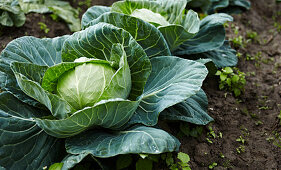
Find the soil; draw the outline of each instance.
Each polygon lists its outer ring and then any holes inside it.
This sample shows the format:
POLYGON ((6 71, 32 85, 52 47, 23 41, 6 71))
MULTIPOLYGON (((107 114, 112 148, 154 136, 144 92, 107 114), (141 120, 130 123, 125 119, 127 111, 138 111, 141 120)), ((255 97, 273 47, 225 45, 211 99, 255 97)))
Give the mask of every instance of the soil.
MULTIPOLYGON (((239 58, 238 69, 246 73, 246 78, 247 82, 244 93, 241 97, 236 98, 229 92, 219 90, 218 85, 219 79, 210 78, 205 81, 203 88, 207 94, 209 101, 209 115, 213 117, 215 121, 210 124, 216 134, 222 133, 222 138, 217 137, 214 139, 204 135, 197 138, 186 137, 179 140, 182 142, 181 151, 187 153, 191 156, 191 163, 192 169, 208 169, 208 165, 216 162, 218 166, 214 168, 218 170, 231 168, 236 169, 281 169, 281 149, 272 144, 274 133, 281 135, 281 128, 280 119, 277 118, 281 111, 281 32, 274 27, 274 22, 281 22, 281 4, 276 4, 275 0, 261 0, 257 1, 251 0, 252 6, 250 10, 240 15, 235 15, 233 24, 239 30, 239 34, 246 39, 248 31, 253 31, 257 32, 259 41, 248 42, 244 48, 241 47, 236 50, 243 55, 239 58), (249 62, 246 58, 247 54, 251 56, 257 55, 260 51, 260 57, 249 62), (245 145, 245 151, 238 153, 239 147, 245 145), (245 140, 245 144, 236 140, 241 136, 245 140), (207 137, 212 140, 212 144, 206 141, 207 137), (279 19, 272 19, 277 15, 279 19)), ((237 37, 234 32, 230 22, 226 37, 230 38, 237 37)), ((279 145, 281 144, 281 140, 279 140, 279 145)), ((206 132, 210 131, 206 128, 206 132)))
MULTIPOLYGON (((238 37, 234 32, 233 26, 239 30, 239 34, 246 39, 248 31, 254 31, 258 33, 258 37, 255 41, 249 42, 243 47, 236 48, 241 54, 237 68, 246 73, 247 83, 245 87, 245 91, 240 97, 235 98, 233 94, 229 92, 219 90, 219 79, 215 77, 208 78, 204 83, 203 87, 209 99, 209 115, 213 117, 215 121, 205 127, 201 136, 197 137, 180 137, 181 144, 180 151, 188 154, 191 159, 190 164, 192 169, 207 169, 210 164, 217 163, 216 170, 227 169, 281 169, 281 149, 273 144, 279 133, 281 139, 281 124, 280 119, 277 118, 281 111, 281 31, 276 29, 276 22, 281 23, 281 10, 281 3, 276 4, 275 0, 251 0, 252 4, 251 10, 239 15, 235 15, 233 24, 229 23, 229 28, 227 28, 227 37, 230 38, 238 37), (207 135, 209 131, 208 126, 212 127, 217 138, 210 137, 207 135), (247 56, 257 56, 258 53, 262 53, 253 60, 247 60, 247 56), (244 144, 237 140, 240 136, 245 140, 244 144), (206 138, 210 139, 212 143, 208 142, 206 138), (222 137, 218 137, 221 132, 222 137)), ((71 33, 65 23, 53 21, 48 14, 44 15, 36 14, 27 14, 27 20, 23 27, 17 28, 2 28, 0 39, 0 52, 11 41, 16 38, 27 35, 38 37, 55 37, 71 33), (44 22, 50 30, 47 34, 39 28, 38 22, 44 22)), ((91 5, 111 5, 115 0, 95 0, 91 5)), ((178 125, 170 123, 168 127, 172 134, 177 135, 178 125)), ((78 8, 78 3, 71 0, 71 5, 78 8)), ((81 15, 88 7, 83 5, 81 15)), ((281 146, 281 140, 279 142, 281 146)))

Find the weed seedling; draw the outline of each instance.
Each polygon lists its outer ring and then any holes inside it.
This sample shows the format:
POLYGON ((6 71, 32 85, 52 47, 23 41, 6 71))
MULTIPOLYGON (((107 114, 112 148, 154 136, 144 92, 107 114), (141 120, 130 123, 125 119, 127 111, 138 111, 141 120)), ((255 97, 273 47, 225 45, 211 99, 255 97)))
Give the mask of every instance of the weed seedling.
POLYGON ((248 38, 255 42, 259 42, 258 37, 258 36, 257 32, 252 31, 248 31, 247 34, 247 38, 248 38))
POLYGON ((270 142, 274 143, 272 144, 280 148, 281 150, 281 136, 278 132, 274 131, 272 132, 273 136, 271 136, 265 139, 269 142, 270 142))
POLYGON ((263 124, 263 122, 259 120, 255 122, 255 125, 258 126, 263 124))
POLYGON ((216 162, 214 162, 208 166, 209 169, 213 169, 214 168, 218 165, 216 162))
POLYGON ((207 134, 209 137, 216 138, 216 135, 212 127, 211 126, 207 127, 209 128, 209 132, 207 134))
POLYGON ((241 135, 240 137, 235 140, 238 142, 240 142, 244 145, 246 141, 241 135))
POLYGON ((236 150, 238 154, 246 152, 245 151, 245 146, 244 145, 240 145, 237 149, 236 147, 236 150))
POLYGON ((92 4, 91 5, 91 0, 84 0, 86 1, 82 1, 78 2, 78 5, 81 6, 85 5, 89 8, 90 8, 92 4))
POLYGON ((246 85, 245 73, 240 71, 236 68, 233 69, 229 67, 224 67, 220 72, 220 70, 216 72, 216 75, 221 77, 220 78, 219 89, 222 90, 224 89, 233 92, 236 97, 240 96, 244 89, 245 83, 246 85))
POLYGON ((222 138, 223 136, 222 132, 219 132, 219 137, 222 138))
POLYGON ((244 43, 243 38, 241 35, 232 39, 229 40, 233 42, 233 46, 237 48, 240 47, 244 48, 244 43))
POLYGON ((175 162, 173 158, 171 153, 163 154, 161 156, 162 160, 164 160, 165 161, 167 166, 168 166, 170 170, 176 170, 180 169, 185 170, 191 170, 191 169, 188 163, 189 163, 190 159, 189 155, 185 153, 181 152, 179 152, 177 156, 177 157, 179 161, 177 162, 175 162))
POLYGON ((50 14, 50 16, 52 19, 53 20, 57 22, 59 21, 59 16, 58 15, 53 13, 54 14, 50 14))
POLYGON ((50 30, 45 23, 41 22, 38 22, 38 26, 39 25, 41 30, 44 31, 45 34, 47 34, 50 30))
POLYGON ((214 143, 208 138, 206 138, 207 142, 211 144, 214 143))

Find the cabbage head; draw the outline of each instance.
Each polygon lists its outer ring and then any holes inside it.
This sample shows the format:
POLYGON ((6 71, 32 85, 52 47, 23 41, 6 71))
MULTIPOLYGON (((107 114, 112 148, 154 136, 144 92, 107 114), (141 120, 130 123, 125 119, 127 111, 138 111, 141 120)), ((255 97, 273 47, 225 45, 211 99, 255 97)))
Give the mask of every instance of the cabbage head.
MULTIPOLYGON (((168 55, 170 51, 166 48, 166 43, 159 33, 153 35, 159 38, 152 38, 146 45, 140 45, 133 35, 125 30, 106 23, 99 23, 84 30, 73 34, 60 37, 39 39, 29 36, 19 38, 8 44, 1 54, 0 61, 0 86, 3 91, 0 95, 0 168, 13 169, 41 169, 56 162, 63 162, 63 169, 69 169, 89 155, 96 158, 104 158, 111 157, 121 154, 139 153, 156 154, 178 150, 180 143, 176 138, 161 129, 152 127, 156 125, 161 112, 188 99, 198 93, 202 94, 201 85, 208 72, 205 66, 201 63, 168 55), (157 53, 157 49, 163 49, 157 53)), ((190 114, 189 120, 199 124, 206 124, 213 120, 206 114, 190 114)))

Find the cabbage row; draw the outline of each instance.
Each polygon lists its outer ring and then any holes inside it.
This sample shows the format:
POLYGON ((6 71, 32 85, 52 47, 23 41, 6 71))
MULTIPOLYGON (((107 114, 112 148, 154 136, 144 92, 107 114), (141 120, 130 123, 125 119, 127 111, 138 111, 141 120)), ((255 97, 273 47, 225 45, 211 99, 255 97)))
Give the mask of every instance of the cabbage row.
POLYGON ((0 26, 4 26, 13 27, 11 26, 19 27, 23 26, 26 20, 25 14, 32 13, 30 12, 41 13, 53 13, 63 20, 67 23, 70 30, 74 32, 75 31, 79 31, 81 26, 80 25, 80 21, 78 17, 79 13, 78 10, 75 9, 70 6, 69 2, 55 0, 5 0, 0 0, 0 26))
POLYGON ((205 125, 214 120, 207 114, 208 101, 205 93, 201 88, 202 84, 208 73, 205 63, 213 62, 216 67, 233 66, 238 62, 234 51, 230 48, 225 38, 224 22, 233 20, 228 14, 214 14, 200 20, 197 13, 192 10, 186 10, 186 0, 132 1, 115 2, 112 7, 96 6, 92 7, 82 16, 82 31, 60 37, 41 39, 29 36, 22 37, 14 40, 2 51, 0 59, 0 86, 3 91, 0 95, 0 168, 13 169, 41 169, 56 162, 63 162, 63 169, 70 169, 89 155, 100 158, 107 158, 122 154, 157 154, 179 150, 180 142, 175 137, 157 127, 158 119, 167 120, 182 121, 200 125, 205 125))

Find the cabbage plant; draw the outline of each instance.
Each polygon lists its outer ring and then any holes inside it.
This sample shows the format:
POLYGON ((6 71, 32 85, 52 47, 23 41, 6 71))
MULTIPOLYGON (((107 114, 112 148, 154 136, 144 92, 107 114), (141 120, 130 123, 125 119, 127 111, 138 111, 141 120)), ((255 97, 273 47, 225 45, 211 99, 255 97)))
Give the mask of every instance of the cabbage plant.
MULTIPOLYGON (((82 18, 82 29, 84 29, 100 22, 105 22, 127 30, 132 34, 142 29, 143 28, 133 25, 140 20, 149 23, 158 29, 164 37, 168 44, 169 48, 173 55, 184 56, 184 58, 197 59, 204 58, 211 59, 217 67, 235 66, 237 63, 236 51, 231 48, 226 40, 225 42, 225 29, 223 24, 228 21, 232 21, 232 17, 223 13, 214 14, 206 17, 200 21, 197 13, 190 9, 188 10, 185 8, 187 4, 187 0, 156 0, 152 1, 146 0, 127 0, 125 1, 120 1, 113 3, 112 7, 96 6, 89 8, 82 18)), ((145 33, 147 37, 151 35, 148 31, 145 33)))
MULTIPOLYGON (((41 169, 56 162, 63 162, 63 169, 70 169, 88 155, 98 158, 112 157, 120 154, 139 153, 157 154, 178 150, 180 143, 176 138, 161 129, 154 127, 158 123, 159 114, 168 115, 176 110, 169 108, 176 105, 183 110, 176 115, 196 124, 206 124, 213 120, 206 113, 196 112, 196 107, 201 105, 195 101, 205 100, 205 95, 201 88, 202 83, 208 72, 205 66, 199 62, 171 56, 165 40, 155 27, 146 24, 153 36, 138 35, 141 31, 133 35, 123 29, 104 23, 99 23, 84 30, 73 34, 55 38, 48 38, 40 39, 28 36, 16 39, 8 44, 1 54, 0 63, 0 84, 3 91, 0 95, 0 169, 41 169), (189 111, 189 116, 180 114, 189 111), (200 93, 199 97, 194 95, 200 93)), ((202 106, 204 110, 206 106, 202 106)))
POLYGON ((25 22, 26 18, 23 11, 21 9, 17 0, 0 0, 0 26, 10 26, 8 27, 14 26, 18 27, 22 26, 25 22))

